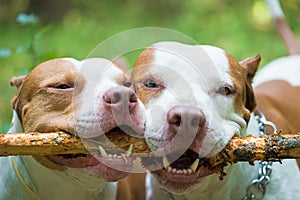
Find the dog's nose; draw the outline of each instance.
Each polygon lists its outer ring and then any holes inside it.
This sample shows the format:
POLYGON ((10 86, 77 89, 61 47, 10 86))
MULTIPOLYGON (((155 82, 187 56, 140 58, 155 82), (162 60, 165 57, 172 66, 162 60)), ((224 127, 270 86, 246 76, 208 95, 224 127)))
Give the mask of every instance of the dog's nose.
POLYGON ((118 87, 107 91, 103 96, 104 104, 105 107, 110 108, 116 108, 129 107, 129 111, 130 110, 134 109, 137 105, 138 101, 138 99, 136 95, 132 89, 125 87, 118 87))
POLYGON ((206 121, 205 116, 202 110, 198 108, 190 106, 176 106, 172 108, 168 111, 167 117, 167 121, 169 125, 170 126, 177 131, 180 127, 185 127, 189 130, 190 129, 200 129, 205 125, 206 121))

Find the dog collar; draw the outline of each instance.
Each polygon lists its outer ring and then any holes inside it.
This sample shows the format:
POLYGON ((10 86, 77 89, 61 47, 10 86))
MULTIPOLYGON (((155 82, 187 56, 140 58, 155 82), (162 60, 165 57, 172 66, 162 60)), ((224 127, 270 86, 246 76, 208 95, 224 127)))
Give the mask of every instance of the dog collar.
POLYGON ((18 179, 18 180, 21 184, 25 190, 31 197, 34 200, 40 200, 39 196, 28 186, 21 175, 20 171, 19 171, 17 166, 16 163, 15 159, 12 155, 11 159, 12 165, 15 173, 18 179))

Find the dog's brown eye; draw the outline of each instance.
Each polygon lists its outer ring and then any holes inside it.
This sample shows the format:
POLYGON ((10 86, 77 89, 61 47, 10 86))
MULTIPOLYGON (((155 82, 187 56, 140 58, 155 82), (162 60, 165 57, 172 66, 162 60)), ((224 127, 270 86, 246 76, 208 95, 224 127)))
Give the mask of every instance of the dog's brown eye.
POLYGON ((149 88, 158 88, 159 87, 157 83, 153 80, 152 79, 148 79, 150 80, 146 80, 143 84, 145 84, 143 85, 149 88))
POLYGON ((219 88, 220 89, 216 92, 218 93, 225 96, 231 95, 233 92, 232 88, 228 86, 226 86, 219 88))
POLYGON ((67 89, 72 88, 72 87, 66 84, 62 84, 55 87, 57 89, 67 89))

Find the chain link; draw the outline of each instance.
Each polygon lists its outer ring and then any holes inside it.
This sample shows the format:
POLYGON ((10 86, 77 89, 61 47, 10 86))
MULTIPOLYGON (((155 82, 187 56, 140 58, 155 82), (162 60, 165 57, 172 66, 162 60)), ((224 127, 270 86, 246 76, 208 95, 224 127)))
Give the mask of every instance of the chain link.
MULTIPOLYGON (((266 186, 270 183, 271 179, 272 167, 272 162, 263 161, 265 162, 260 162, 260 167, 258 173, 258 178, 255 179, 251 181, 250 185, 248 186, 246 190, 246 194, 243 199, 244 200, 258 200, 262 199, 264 195, 266 190, 266 186)), ((258 121, 259 125, 259 135, 261 136, 266 135, 266 126, 270 126, 273 130, 274 135, 277 131, 275 124, 271 122, 266 120, 265 116, 258 110, 254 111, 256 112, 255 119, 258 121)))

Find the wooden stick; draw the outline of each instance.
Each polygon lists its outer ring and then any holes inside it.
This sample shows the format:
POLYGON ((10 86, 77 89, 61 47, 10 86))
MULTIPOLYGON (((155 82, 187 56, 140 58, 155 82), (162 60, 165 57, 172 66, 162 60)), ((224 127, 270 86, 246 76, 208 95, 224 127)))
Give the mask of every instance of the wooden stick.
POLYGON ((84 145, 89 145, 89 150, 95 149, 98 151, 99 144, 104 145, 105 149, 113 148, 117 149, 115 145, 124 150, 126 151, 131 144, 133 144, 132 152, 135 153, 144 152, 144 150, 148 148, 144 139, 145 138, 136 138, 125 135, 121 138, 119 134, 115 133, 110 134, 107 141, 102 143, 96 143, 93 141, 89 141, 83 142, 77 137, 72 136, 63 132, 43 133, 31 132, 33 133, 22 133, 4 134, 0 134, 0 156, 21 155, 41 155, 64 154, 89 154, 89 152, 84 145), (109 140, 116 145, 109 144, 104 144, 109 140), (120 141, 125 140, 122 142, 120 141))
POLYGON ((300 159, 300 134, 276 134, 274 135, 270 135, 257 137, 250 135, 243 138, 234 137, 224 149, 214 157, 208 159, 208 164, 210 168, 216 168, 223 167, 230 163, 234 163, 243 161, 247 161, 252 165, 255 160, 264 161, 279 161, 279 162, 283 159, 300 159))
MULTIPOLYGON (((215 156, 207 159, 211 166, 212 167, 242 161, 247 161, 252 163, 256 160, 267 161, 279 161, 283 159, 293 158, 298 159, 300 158, 300 134, 275 134, 277 135, 272 135, 257 137, 250 135, 243 138, 234 137, 225 148, 225 149, 215 156)), ((0 134, 0 156, 19 155, 40 155, 63 154, 76 154, 80 153, 87 154, 90 152, 85 148, 86 142, 83 143, 80 139, 63 132, 45 133, 36 133, 31 133, 0 134)), ((151 151, 147 146, 144 138, 137 138, 115 133, 107 135, 107 136, 110 141, 120 148, 126 150, 133 143, 133 153, 141 153, 140 156, 147 156, 151 151)), ((98 144, 94 144, 96 150, 98 148, 98 144)), ((105 150, 110 147, 103 146, 105 150)))

